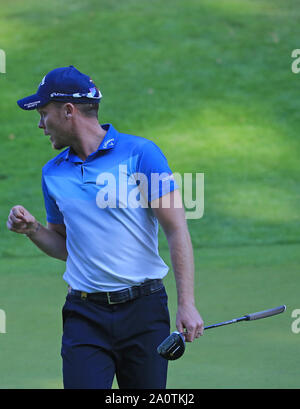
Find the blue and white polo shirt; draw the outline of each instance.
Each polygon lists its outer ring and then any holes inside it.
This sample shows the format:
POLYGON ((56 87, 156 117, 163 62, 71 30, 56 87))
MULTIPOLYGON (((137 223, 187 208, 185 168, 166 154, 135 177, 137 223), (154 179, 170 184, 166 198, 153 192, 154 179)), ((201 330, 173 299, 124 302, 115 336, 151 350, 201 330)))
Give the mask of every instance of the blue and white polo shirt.
POLYGON ((83 161, 68 147, 44 166, 42 174, 42 185, 48 222, 56 224, 65 224, 67 237, 66 242, 68 254, 64 279, 73 289, 89 292, 104 291, 114 291, 138 284, 147 279, 162 278, 168 273, 168 267, 159 255, 158 246, 158 222, 148 202, 169 193, 178 187, 172 177, 172 173, 165 157, 157 145, 151 141, 141 137, 120 133, 110 124, 102 125, 107 132, 98 149, 83 161))

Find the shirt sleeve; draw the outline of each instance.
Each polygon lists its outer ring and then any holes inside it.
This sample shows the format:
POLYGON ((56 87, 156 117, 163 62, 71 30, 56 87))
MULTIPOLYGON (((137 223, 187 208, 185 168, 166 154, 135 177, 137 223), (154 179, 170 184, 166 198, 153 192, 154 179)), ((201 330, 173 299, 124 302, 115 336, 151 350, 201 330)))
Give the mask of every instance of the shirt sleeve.
POLYGON ((166 158, 159 147, 151 141, 149 141, 143 145, 137 166, 138 174, 138 178, 140 181, 140 189, 147 198, 148 202, 150 202, 167 194, 178 188, 178 186, 174 178, 166 158))
POLYGON ((63 215, 60 211, 54 199, 49 194, 44 175, 43 173, 42 178, 42 189, 43 193, 46 212, 47 217, 47 221, 50 223, 57 224, 64 224, 64 220, 63 215))

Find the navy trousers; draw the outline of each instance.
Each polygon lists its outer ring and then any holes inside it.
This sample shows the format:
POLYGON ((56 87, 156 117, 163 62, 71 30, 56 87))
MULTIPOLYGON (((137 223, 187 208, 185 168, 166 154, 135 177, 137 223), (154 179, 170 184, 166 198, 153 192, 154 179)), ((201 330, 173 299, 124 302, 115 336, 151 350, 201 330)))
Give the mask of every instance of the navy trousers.
POLYGON ((163 288, 153 293, 124 303, 109 305, 105 305, 82 299, 73 294, 68 294, 63 309, 63 332, 61 353, 63 361, 63 380, 65 389, 110 389, 115 375, 120 389, 162 389, 166 388, 168 362, 157 353, 156 348, 170 333, 170 322, 165 289, 163 288))

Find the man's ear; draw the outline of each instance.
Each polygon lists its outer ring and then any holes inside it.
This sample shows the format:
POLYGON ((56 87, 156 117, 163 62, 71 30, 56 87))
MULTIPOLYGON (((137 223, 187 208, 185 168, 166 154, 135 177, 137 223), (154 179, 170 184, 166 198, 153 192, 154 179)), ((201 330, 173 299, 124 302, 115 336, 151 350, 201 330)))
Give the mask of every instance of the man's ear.
POLYGON ((73 117, 75 109, 74 105, 71 103, 66 103, 63 108, 64 112, 64 115, 66 119, 71 119, 73 117))

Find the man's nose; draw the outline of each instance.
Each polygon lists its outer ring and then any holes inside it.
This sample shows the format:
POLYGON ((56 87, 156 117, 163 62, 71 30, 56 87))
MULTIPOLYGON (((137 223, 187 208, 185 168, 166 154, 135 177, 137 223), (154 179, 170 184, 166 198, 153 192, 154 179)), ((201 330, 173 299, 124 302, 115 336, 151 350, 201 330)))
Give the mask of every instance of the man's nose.
POLYGON ((45 128, 44 123, 42 119, 40 119, 38 126, 40 129, 44 129, 45 128))

